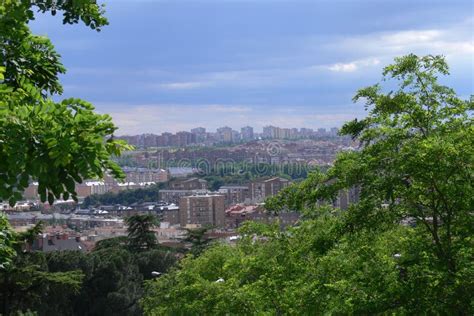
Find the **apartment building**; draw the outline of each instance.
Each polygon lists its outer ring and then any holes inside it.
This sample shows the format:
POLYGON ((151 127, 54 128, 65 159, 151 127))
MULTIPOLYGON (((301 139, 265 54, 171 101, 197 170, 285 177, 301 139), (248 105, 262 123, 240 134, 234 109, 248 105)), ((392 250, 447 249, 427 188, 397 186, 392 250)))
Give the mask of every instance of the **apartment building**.
POLYGON ((256 181, 249 183, 249 192, 251 201, 256 202, 254 203, 263 202, 267 198, 276 195, 280 191, 290 185, 290 181, 286 179, 278 177, 274 177, 269 179, 256 181))
POLYGON ((224 195, 214 194, 212 195, 188 196, 180 198, 179 209, 181 226, 184 227, 193 225, 204 226, 209 225, 217 227, 224 227, 225 223, 225 199, 224 195))

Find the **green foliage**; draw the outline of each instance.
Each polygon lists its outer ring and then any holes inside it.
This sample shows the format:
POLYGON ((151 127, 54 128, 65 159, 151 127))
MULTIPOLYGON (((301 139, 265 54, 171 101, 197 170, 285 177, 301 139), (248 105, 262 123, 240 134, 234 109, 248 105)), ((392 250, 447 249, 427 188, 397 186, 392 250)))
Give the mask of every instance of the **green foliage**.
POLYGON ((103 177, 104 170, 118 178, 123 178, 124 174, 116 163, 110 159, 110 155, 120 155, 121 150, 131 148, 121 141, 111 137, 116 129, 109 116, 96 114, 92 105, 86 101, 72 98, 57 102, 52 101, 52 95, 63 93, 58 76, 66 71, 58 55, 48 38, 32 35, 27 23, 34 18, 34 6, 41 12, 63 11, 63 22, 73 24, 81 20, 88 26, 96 30, 108 22, 102 15, 104 10, 93 1, 32 1, 10 0, 0 3, 0 157, 0 199, 9 201, 11 205, 21 198, 21 192, 27 187, 30 180, 35 180, 39 182, 38 190, 42 201, 53 203, 54 199, 76 197, 74 184, 86 178, 103 177))
POLYGON ((98 251, 99 250, 110 248, 126 248, 127 244, 127 240, 128 240, 126 236, 121 236, 117 237, 109 238, 98 241, 95 245, 94 250, 98 251))
POLYGON ((187 229, 187 235, 184 241, 191 244, 190 253, 196 257, 200 255, 210 244, 212 240, 206 235, 210 227, 201 227, 199 228, 187 229))
POLYGON ((10 266, 15 254, 14 245, 15 247, 15 237, 11 227, 8 220, 4 214, 0 214, 0 271, 7 270, 10 266))
POLYGON ((174 251, 165 248, 161 249, 152 249, 148 251, 140 252, 135 254, 135 259, 140 273, 145 280, 153 279, 152 272, 156 272, 165 273, 168 269, 174 265, 176 261, 176 257, 174 251))
POLYGON ((159 190, 163 187, 162 183, 159 184, 151 185, 147 187, 137 189, 120 191, 119 193, 108 192, 104 194, 96 195, 96 194, 86 197, 82 206, 86 207, 98 205, 113 205, 117 204, 126 205, 130 205, 134 203, 152 202, 156 202, 158 199, 159 190))
POLYGON ((149 250, 153 248, 157 245, 157 241, 155 233, 151 229, 158 224, 158 220, 154 215, 148 214, 143 215, 137 214, 129 217, 125 220, 127 227, 128 236, 127 241, 128 245, 133 252, 139 252, 149 250))
MULTIPOLYGON (((288 179, 289 180, 298 180, 306 178, 308 174, 312 169, 310 166, 295 163, 291 164, 276 164, 260 163, 256 164, 244 162, 246 163, 234 163, 230 165, 223 164, 215 166, 204 175, 202 178, 209 182, 209 188, 212 190, 218 190, 221 185, 244 185, 249 183, 249 182, 262 177, 271 177, 276 176, 288 179)), ((199 161, 195 164, 199 167, 199 161)))
POLYGON ((42 233, 44 227, 44 223, 41 221, 35 224, 35 225, 24 232, 20 233, 17 234, 16 238, 18 242, 17 243, 17 251, 21 251, 20 247, 24 247, 26 245, 30 245, 34 242, 38 235, 42 233))
POLYGON ((79 293, 84 275, 81 271, 76 270, 72 270, 65 272, 51 272, 47 269, 45 253, 22 253, 17 256, 11 268, 6 271, 0 271, 0 313, 3 315, 8 315, 12 312, 30 309, 36 311, 41 315, 57 315, 58 313, 65 312, 69 313, 71 309, 71 298, 79 293), (55 297, 55 300, 49 300, 50 297, 55 297), (44 303, 48 300, 48 304, 44 303))
POLYGON ((133 255, 124 249, 114 248, 109 248, 96 251, 90 254, 87 259, 90 268, 90 272, 85 279, 81 294, 76 300, 75 305, 75 314, 80 315, 138 315, 140 314, 137 302, 141 295, 142 290, 141 286, 142 282, 142 277, 139 272, 134 260, 133 255), (89 302, 89 304, 84 304, 84 302, 89 302))
POLYGON ((176 255, 171 249, 159 248, 137 253, 130 252, 124 243, 104 243, 89 254, 78 251, 61 251, 45 253, 21 253, 15 260, 14 268, 4 273, 0 271, 0 309, 3 316, 9 313, 17 314, 21 311, 29 310, 40 315, 140 315, 141 311, 137 303, 143 292, 143 279, 150 279, 152 270, 164 273, 176 262, 176 255))
POLYGON ((156 280, 148 282, 145 295, 141 302, 146 315, 179 314, 252 314, 265 315, 286 314, 293 315, 400 314, 471 315, 474 311, 474 256, 473 177, 474 139, 472 119, 473 102, 459 99, 453 90, 437 83, 437 75, 447 75, 448 69, 443 57, 407 55, 398 59, 384 70, 385 78, 398 80, 399 90, 384 93, 381 84, 359 90, 354 101, 365 101, 369 112, 365 119, 348 122, 341 132, 358 139, 362 145, 359 150, 339 154, 333 166, 325 174, 318 171, 310 173, 307 179, 286 189, 278 196, 265 202, 267 207, 275 212, 291 209, 301 210, 304 217, 297 226, 282 232, 278 226, 247 223, 240 229, 241 239, 236 245, 216 244, 196 257, 189 256, 182 260, 178 268, 156 280), (323 206, 335 198, 339 190, 358 188, 361 200, 344 211, 323 206))

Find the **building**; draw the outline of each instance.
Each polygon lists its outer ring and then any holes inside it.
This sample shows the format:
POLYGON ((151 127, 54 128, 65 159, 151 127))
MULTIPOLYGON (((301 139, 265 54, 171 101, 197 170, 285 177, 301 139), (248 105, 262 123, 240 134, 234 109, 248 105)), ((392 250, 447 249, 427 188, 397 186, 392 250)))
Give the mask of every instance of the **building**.
POLYGON ((202 127, 199 127, 191 129, 191 133, 195 135, 196 141, 196 142, 200 143, 205 141, 207 137, 206 130, 206 129, 202 127))
POLYGON ((253 127, 247 126, 241 128, 241 139, 244 140, 250 140, 254 139, 254 132, 253 127))
POLYGON ((224 194, 225 198, 226 205, 229 205, 243 203, 248 201, 250 196, 249 191, 249 187, 247 186, 221 186, 219 189, 219 193, 224 194))
POLYGON ((23 193, 23 197, 26 199, 37 199, 39 195, 38 194, 38 182, 32 182, 34 183, 30 183, 23 193))
POLYGON ((238 205, 233 206, 226 210, 226 223, 228 228, 238 228, 243 222, 248 220, 263 223, 269 224, 278 221, 282 228, 283 227, 290 226, 295 224, 300 218, 300 214, 297 212, 281 212, 278 214, 273 214, 266 212, 263 206, 251 205, 238 205))
POLYGON ((169 176, 171 177, 178 178, 182 178, 187 177, 197 172, 198 170, 194 168, 190 167, 170 167, 168 168, 169 176))
POLYGON ((162 217, 161 223, 167 223, 171 226, 180 224, 180 218, 179 207, 173 204, 169 205, 161 208, 161 219, 162 217))
POLYGON ((268 139, 269 138, 273 138, 274 131, 275 127, 271 126, 265 126, 263 127, 262 138, 268 139))
POLYGON ((95 194, 103 194, 109 191, 110 191, 111 188, 104 183, 106 182, 100 181, 86 181, 80 184, 76 182, 76 188, 77 196, 80 197, 86 197, 95 194))
POLYGON ((169 185, 170 189, 177 190, 207 190, 207 181, 203 179, 195 178, 191 178, 187 179, 179 179, 172 181, 169 185))
POLYGON ((324 128, 318 128, 317 133, 317 134, 319 137, 326 136, 326 129, 324 128))
POLYGON ((286 187, 290 185, 290 181, 286 179, 278 177, 274 177, 269 179, 251 182, 249 185, 249 192, 250 198, 252 202, 263 202, 267 198, 276 195, 280 191, 286 187))
POLYGON ((218 137, 221 142, 229 143, 233 142, 233 132, 232 128, 226 126, 224 127, 218 128, 217 131, 218 137))
POLYGON ((181 226, 184 227, 193 225, 202 226, 208 225, 218 227, 224 227, 225 223, 225 197, 222 195, 215 194, 213 195, 189 196, 180 198, 179 209, 181 226))
POLYGON ((191 133, 198 135, 199 134, 205 134, 206 132, 206 128, 200 127, 195 128, 191 129, 191 133))
POLYGON ((156 147, 157 145, 157 135, 151 134, 145 134, 144 137, 143 144, 145 148, 150 147, 156 147))
POLYGON ((161 189, 163 190, 159 190, 159 200, 168 203, 178 203, 181 197, 195 195, 203 195, 209 193, 209 191, 207 190, 185 190, 161 189))
POLYGON ((163 190, 159 190, 159 200, 168 203, 178 203, 181 197, 193 195, 195 191, 191 190, 177 190, 161 189, 163 190))
POLYGON ((167 170, 161 169, 137 168, 124 167, 122 168, 126 175, 126 182, 142 183, 143 182, 167 182, 169 179, 169 174, 167 170))
POLYGON ((309 137, 313 135, 313 129, 307 128, 300 128, 300 129, 299 133, 301 137, 305 137, 305 138, 309 137))
POLYGON ((81 240, 80 236, 70 236, 66 233, 57 233, 55 234, 43 234, 37 237, 31 246, 32 250, 48 252, 55 251, 75 250, 78 251, 85 252, 87 248, 81 240))

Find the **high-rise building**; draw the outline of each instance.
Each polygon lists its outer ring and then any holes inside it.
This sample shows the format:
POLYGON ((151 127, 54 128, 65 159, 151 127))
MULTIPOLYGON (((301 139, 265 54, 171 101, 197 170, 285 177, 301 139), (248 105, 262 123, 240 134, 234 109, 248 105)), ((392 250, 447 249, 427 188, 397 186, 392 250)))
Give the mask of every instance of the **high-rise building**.
POLYGON ((206 128, 200 127, 195 128, 191 129, 191 133, 196 134, 205 134, 206 132, 206 128))
POLYGON ((233 142, 233 130, 229 127, 225 126, 217 129, 217 132, 219 136, 220 141, 228 143, 233 142))
POLYGON ((266 180, 254 181, 249 184, 249 191, 250 199, 254 202, 260 202, 264 200, 268 197, 274 196, 281 190, 286 187, 290 185, 290 181, 286 179, 278 177, 274 177, 266 180))
POLYGON ((247 126, 241 128, 241 136, 242 140, 250 140, 254 139, 254 134, 253 127, 247 126))
POLYGON ((291 128, 290 133, 290 138, 293 139, 298 138, 299 134, 298 136, 298 129, 296 128, 291 128))
POLYGON ((196 139, 196 142, 200 143, 205 141, 206 139, 206 129, 202 127, 199 127, 191 129, 191 133, 195 135, 196 139))
POLYGON ((181 226, 185 227, 189 225, 193 225, 204 226, 209 225, 217 227, 224 227, 225 223, 225 197, 222 195, 215 194, 213 195, 201 195, 181 197, 179 202, 180 216, 180 220, 181 226))
POLYGON ((326 136, 326 129, 324 128, 318 128, 317 132, 318 134, 318 136, 326 136))
POLYGON ((156 147, 157 145, 156 139, 156 135, 152 134, 145 134, 144 137, 144 142, 143 140, 144 147, 156 147))
POLYGON ((189 132, 183 131, 176 133, 177 141, 178 142, 177 145, 180 146, 184 146, 195 143, 196 141, 196 135, 189 132))
POLYGON ((274 131, 275 127, 271 126, 264 126, 263 129, 262 137, 265 138, 273 138, 274 131))
POLYGON ((300 128, 300 136, 304 137, 308 137, 312 136, 313 133, 313 129, 307 128, 300 128))

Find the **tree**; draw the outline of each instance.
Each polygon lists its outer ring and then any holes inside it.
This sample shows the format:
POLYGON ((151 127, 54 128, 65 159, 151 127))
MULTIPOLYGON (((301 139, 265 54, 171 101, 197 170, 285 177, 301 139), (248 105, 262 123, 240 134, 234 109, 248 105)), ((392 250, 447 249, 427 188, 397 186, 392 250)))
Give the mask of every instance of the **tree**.
POLYGON ((164 248, 162 249, 152 249, 147 251, 141 252, 135 254, 135 259, 140 273, 143 277, 144 280, 152 279, 153 277, 152 272, 166 273, 176 262, 176 252, 172 249, 168 249, 164 248))
POLYGON ((285 189, 276 197, 266 201, 266 207, 275 212, 289 209, 302 211, 303 218, 296 227, 283 231, 278 228, 246 223, 240 230, 241 239, 236 246, 216 244, 197 257, 187 257, 177 269, 149 283, 142 304, 145 314, 194 313, 201 309, 206 314, 449 314, 468 315, 474 313, 474 218, 472 214, 474 194, 472 187, 474 150, 473 102, 460 100, 453 90, 440 85, 437 80, 438 75, 449 73, 443 57, 407 55, 398 59, 384 70, 385 78, 399 81, 399 90, 384 93, 381 86, 377 85, 360 90, 354 100, 365 100, 369 112, 367 118, 346 123, 341 132, 359 140, 362 145, 358 150, 340 153, 333 166, 325 173, 315 170, 303 181, 285 189), (360 194, 360 200, 344 211, 325 206, 335 199, 339 190, 357 188, 360 194), (216 283, 217 278, 225 281, 216 283))
POLYGON ((10 265, 15 255, 14 244, 15 243, 14 238, 14 234, 8 221, 5 215, 0 214, 0 271, 7 269, 10 265))
POLYGON ((143 288, 143 279, 152 279, 151 271, 158 271, 164 273, 176 262, 176 255, 169 249, 155 249, 134 253, 129 251, 127 246, 117 238, 101 240, 99 245, 90 253, 84 253, 77 251, 70 251, 52 252, 46 254, 46 261, 49 272, 60 272, 65 273, 76 270, 82 271, 84 275, 83 283, 79 293, 70 298, 69 305, 58 312, 54 313, 56 316, 70 313, 76 315, 128 315, 141 314, 137 303, 142 294, 143 288), (86 300, 89 304, 83 304, 86 300))
POLYGON ((199 256, 209 245, 212 240, 207 236, 206 235, 206 234, 210 228, 211 227, 199 227, 201 228, 186 229, 187 231, 187 235, 184 241, 189 243, 191 244, 190 253, 194 256, 199 256))
POLYGON ((38 311, 41 315, 61 314, 65 313, 68 314, 72 312, 71 305, 73 297, 79 293, 84 275, 79 269, 71 269, 67 271, 49 271, 46 260, 45 254, 41 252, 30 252, 26 251, 26 244, 31 244, 34 239, 41 231, 42 224, 40 224, 21 234, 13 234, 13 244, 16 255, 11 260, 11 264, 7 265, 5 269, 0 270, 0 312, 3 316, 28 310, 38 311), (43 304, 48 297, 55 297, 56 299, 47 304, 43 304))
POLYGON ((121 191, 117 193, 109 192, 100 195, 96 194, 86 197, 82 206, 85 207, 93 206, 99 204, 116 204, 129 205, 134 203, 138 203, 149 202, 158 200, 158 194, 160 189, 163 188, 164 183, 159 183, 143 188, 128 190, 121 191))
POLYGON ((0 157, 0 200, 8 200, 11 205, 21 198, 21 193, 32 179, 39 182, 38 191, 43 202, 47 200, 52 204, 55 198, 76 198, 75 183, 87 178, 103 177, 105 170, 117 178, 123 178, 124 174, 110 156, 119 155, 123 149, 130 148, 123 142, 112 137, 116 129, 109 116, 96 114, 92 105, 86 101, 72 98, 54 102, 51 97, 62 93, 62 89, 58 76, 66 71, 51 42, 45 37, 33 35, 28 26, 28 22, 34 19, 34 9, 43 12, 63 12, 63 23, 74 24, 80 20, 90 28, 98 30, 108 23, 103 14, 103 7, 91 0, 77 1, 46 1, 9 0, 0 3, 0 157))
POLYGON ((471 212, 474 204, 473 180, 474 136, 473 119, 470 113, 474 107, 473 99, 464 101, 457 97, 453 90, 438 83, 438 75, 448 75, 448 66, 442 56, 429 56, 419 57, 413 54, 395 59, 396 63, 383 69, 385 78, 399 81, 399 90, 383 93, 379 84, 359 90, 354 101, 364 100, 370 114, 363 120, 354 120, 343 127, 342 132, 360 140, 363 145, 361 151, 342 153, 326 176, 314 176, 297 188, 288 189, 286 196, 282 195, 280 202, 292 205, 314 205, 319 200, 333 196, 342 188, 360 187, 360 201, 345 214, 346 230, 352 232, 368 229, 383 230, 391 228, 391 224, 403 221, 414 221, 422 235, 426 234, 425 249, 432 256, 431 273, 436 273, 438 285, 442 291, 437 292, 436 300, 445 303, 439 307, 446 311, 461 313, 472 303, 472 298, 467 294, 473 287, 472 276, 474 272, 472 264, 474 241, 472 237, 474 230, 474 219, 471 212))
POLYGON ((125 249, 114 247, 91 252, 87 257, 87 264, 89 271, 84 279, 83 285, 80 295, 77 296, 74 302, 74 313, 77 315, 140 315, 140 310, 138 305, 138 301, 142 294, 142 285, 143 279, 139 271, 132 254, 125 249), (88 301, 88 305, 83 303, 88 301))
POLYGON ((153 248, 157 245, 157 241, 155 233, 151 229, 157 224, 157 220, 155 216, 148 214, 142 215, 138 214, 126 218, 128 237, 127 241, 129 246, 132 251, 137 252, 149 250, 153 248))

